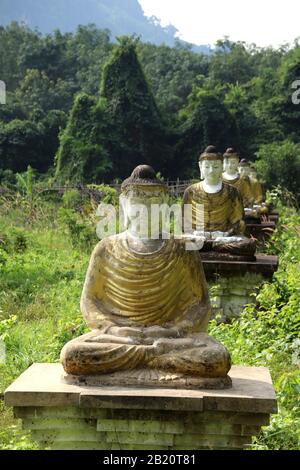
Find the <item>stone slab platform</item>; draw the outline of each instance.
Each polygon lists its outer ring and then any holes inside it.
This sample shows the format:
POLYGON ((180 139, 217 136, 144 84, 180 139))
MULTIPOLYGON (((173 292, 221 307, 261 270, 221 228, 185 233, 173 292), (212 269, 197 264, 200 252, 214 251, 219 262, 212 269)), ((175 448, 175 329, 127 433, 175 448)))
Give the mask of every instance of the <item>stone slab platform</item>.
POLYGON ((233 385, 232 389, 220 390, 195 390, 153 389, 125 387, 94 387, 71 385, 64 383, 62 379, 63 370, 60 364, 34 364, 17 379, 5 392, 5 404, 14 407, 15 416, 22 419, 23 428, 31 431, 32 438, 39 443, 40 448, 58 449, 133 450, 143 449, 150 450, 243 449, 250 445, 252 436, 259 434, 261 426, 269 424, 269 414, 277 412, 276 398, 269 372, 264 368, 233 366, 230 374, 233 385))
POLYGON ((273 236, 272 235, 276 228, 276 223, 273 221, 267 221, 269 222, 251 223, 246 223, 245 235, 250 237, 251 236, 257 239, 258 240, 262 241, 271 236, 273 236))
POLYGON ((257 254, 254 261, 246 261, 224 260, 202 260, 205 273, 207 279, 214 279, 216 275, 225 276, 243 276, 249 273, 259 274, 266 279, 271 279, 274 273, 278 268, 278 257, 270 255, 257 254))
POLYGON ((271 379, 268 369, 259 367, 233 366, 229 374, 232 380, 232 389, 214 390, 154 389, 126 387, 96 387, 73 385, 63 383, 63 367, 59 364, 37 364, 31 366, 14 382, 7 389, 4 394, 6 406, 77 406, 81 407, 146 409, 193 410, 204 410, 236 411, 262 413, 271 413, 276 412, 276 398, 271 379))

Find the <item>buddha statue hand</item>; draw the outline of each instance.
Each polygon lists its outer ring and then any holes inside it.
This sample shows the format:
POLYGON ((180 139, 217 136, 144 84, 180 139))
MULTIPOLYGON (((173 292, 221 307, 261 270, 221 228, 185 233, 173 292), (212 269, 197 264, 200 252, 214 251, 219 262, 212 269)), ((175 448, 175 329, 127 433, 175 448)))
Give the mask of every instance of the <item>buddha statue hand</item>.
POLYGON ((244 212, 246 217, 250 217, 257 218, 259 217, 258 210, 254 208, 244 208, 244 212))
POLYGON ((171 338, 162 338, 155 341, 153 345, 155 347, 158 354, 165 354, 169 353, 173 351, 177 351, 184 350, 188 348, 201 347, 205 346, 205 340, 204 342, 200 335, 198 337, 178 338, 177 339, 171 338))
POLYGON ((214 241, 218 240, 216 239, 224 238, 228 238, 229 234, 229 232, 215 231, 213 232, 211 232, 211 236, 214 241))
POLYGON ((229 236, 229 232, 217 231, 194 231, 193 234, 193 236, 201 238, 202 236, 203 240, 214 240, 218 237, 227 237, 229 236))
POLYGON ((223 237, 222 236, 215 238, 213 241, 213 246, 214 246, 231 243, 236 243, 240 242, 245 239, 245 237, 237 236, 233 236, 227 237, 229 236, 225 236, 223 237))
POLYGON ((178 329, 170 327, 151 326, 149 327, 144 326, 140 327, 127 327, 111 326, 106 330, 105 334, 101 334, 101 331, 99 335, 92 340, 98 342, 109 342, 125 344, 148 345, 152 345, 157 339, 164 338, 176 338, 180 335, 178 329))

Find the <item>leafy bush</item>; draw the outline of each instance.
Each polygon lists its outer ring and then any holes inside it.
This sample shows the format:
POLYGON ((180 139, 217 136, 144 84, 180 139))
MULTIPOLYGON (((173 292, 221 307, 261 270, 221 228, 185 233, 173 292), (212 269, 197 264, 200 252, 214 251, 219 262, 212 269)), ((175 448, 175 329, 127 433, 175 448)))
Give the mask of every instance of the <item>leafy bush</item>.
POLYGON ((87 219, 83 219, 79 220, 78 214, 72 209, 68 209, 60 208, 58 214, 59 220, 67 226, 71 241, 74 248, 79 248, 85 251, 90 252, 97 242, 96 230, 93 223, 87 219))
POLYGON ((300 199, 299 185, 300 177, 300 144, 287 140, 280 142, 275 142, 268 144, 264 144, 260 146, 257 154, 258 158, 255 164, 262 179, 268 188, 278 185, 294 193, 299 203, 300 199))
POLYGON ((280 219, 282 223, 277 230, 273 239, 270 243, 269 252, 278 253, 280 258, 278 271, 274 274, 273 281, 264 284, 255 299, 255 304, 247 305, 241 316, 230 324, 219 324, 215 321, 210 322, 210 334, 225 344, 232 355, 233 363, 257 366, 265 366, 270 368, 276 391, 279 405, 279 414, 272 416, 270 427, 264 427, 260 437, 254 440, 253 448, 264 449, 299 449, 300 445, 300 350, 299 332, 300 328, 300 289, 299 284, 300 258, 300 240, 299 236, 300 216, 294 209, 280 210, 280 219))
POLYGON ((118 195, 118 193, 116 189, 110 186, 102 184, 98 185, 92 184, 87 186, 91 190, 95 189, 101 193, 101 202, 105 203, 106 204, 111 204, 115 206, 117 206, 119 202, 118 195))

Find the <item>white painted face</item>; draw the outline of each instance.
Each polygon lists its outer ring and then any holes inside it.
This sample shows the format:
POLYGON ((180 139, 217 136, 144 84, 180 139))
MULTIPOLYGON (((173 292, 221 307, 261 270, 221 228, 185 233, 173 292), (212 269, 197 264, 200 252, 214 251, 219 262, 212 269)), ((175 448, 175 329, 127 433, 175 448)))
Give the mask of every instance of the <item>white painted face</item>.
MULTIPOLYGON (((158 205, 164 204, 168 202, 168 196, 165 191, 163 191, 157 187, 156 191, 151 188, 146 188, 138 193, 135 191, 129 190, 126 195, 122 195, 120 198, 120 202, 122 206, 124 215, 126 229, 133 235, 143 238, 152 238, 154 229, 156 226, 152 220, 152 207, 158 205)), ((156 230, 159 232, 159 225, 156 230)))
POLYGON ((240 166, 238 169, 240 174, 242 177, 249 176, 250 172, 250 167, 248 166, 240 166))
POLYGON ((219 184, 222 179, 223 166, 223 162, 220 160, 204 160, 201 162, 199 162, 200 172, 201 172, 201 176, 209 186, 215 186, 219 184))
POLYGON ((231 158, 225 158, 224 161, 224 170, 227 174, 232 175, 236 175, 238 172, 239 159, 234 157, 229 157, 231 158))

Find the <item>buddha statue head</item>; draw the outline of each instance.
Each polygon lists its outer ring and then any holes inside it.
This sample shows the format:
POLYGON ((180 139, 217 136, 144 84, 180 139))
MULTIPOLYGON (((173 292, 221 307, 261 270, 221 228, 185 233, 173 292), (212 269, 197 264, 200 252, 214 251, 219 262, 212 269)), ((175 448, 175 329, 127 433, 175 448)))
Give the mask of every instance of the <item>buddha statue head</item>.
POLYGON ((205 150, 199 157, 199 166, 201 174, 201 178, 203 179, 206 186, 212 188, 216 187, 222 183, 223 160, 223 156, 217 150, 215 146, 209 145, 205 150))
POLYGON ((241 176, 244 177, 249 177, 250 171, 250 164, 248 160, 246 159, 242 159, 239 163, 238 169, 241 176))
POLYGON ((157 207, 168 202, 168 190, 167 186, 164 182, 157 178, 154 169, 148 165, 139 165, 133 171, 130 177, 123 182, 121 189, 120 203, 123 210, 125 227, 132 236, 144 239, 152 238, 158 239, 161 228, 161 224, 157 224, 153 223, 152 218, 154 215, 153 207, 157 207))
POLYGON ((240 159, 238 154, 237 154, 233 148, 228 148, 224 154, 223 156, 224 160, 224 171, 225 175, 229 177, 236 178, 239 174, 238 170, 239 162, 240 159))

